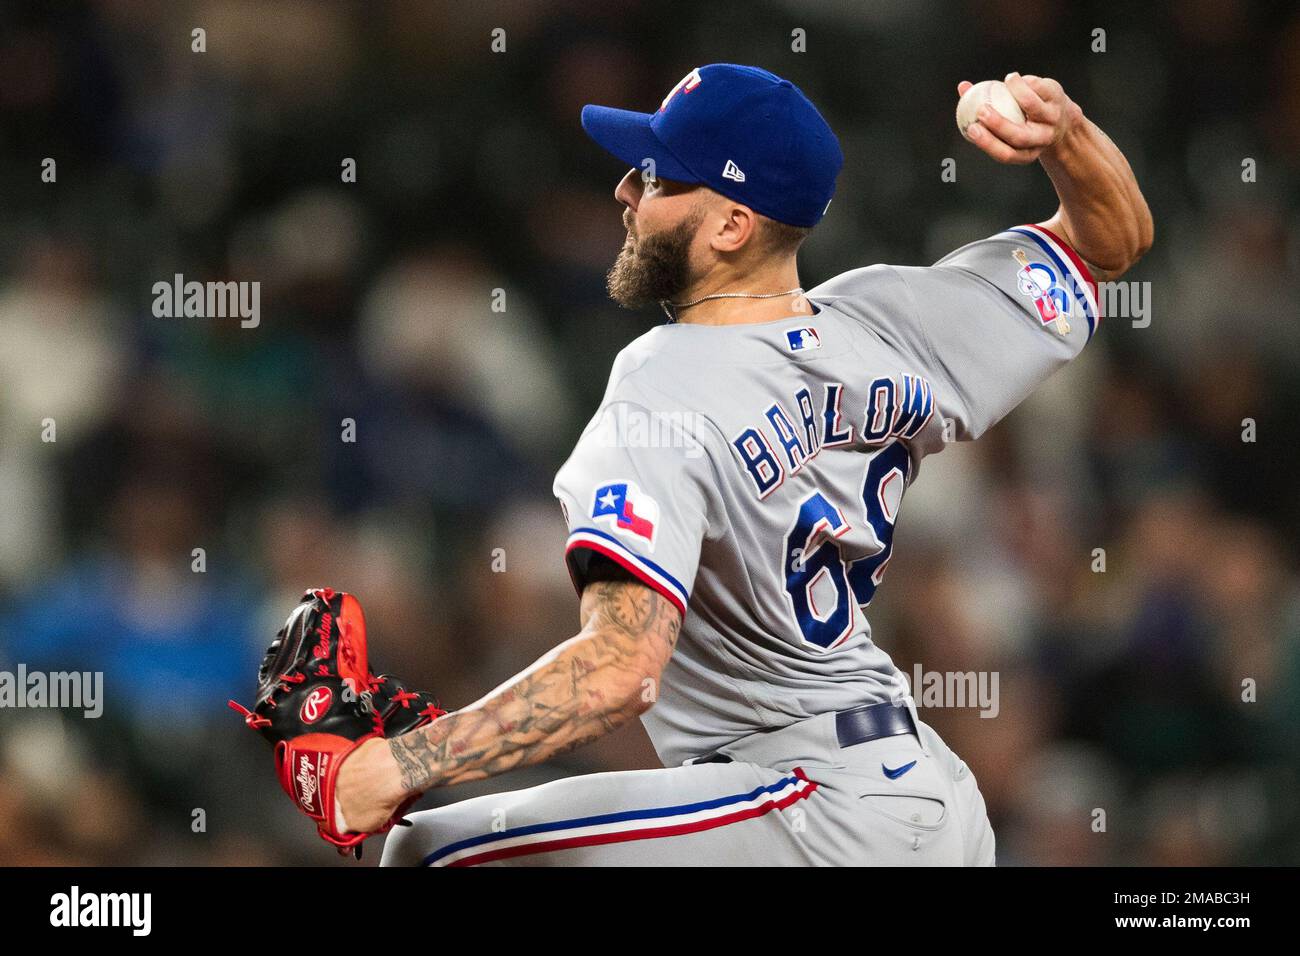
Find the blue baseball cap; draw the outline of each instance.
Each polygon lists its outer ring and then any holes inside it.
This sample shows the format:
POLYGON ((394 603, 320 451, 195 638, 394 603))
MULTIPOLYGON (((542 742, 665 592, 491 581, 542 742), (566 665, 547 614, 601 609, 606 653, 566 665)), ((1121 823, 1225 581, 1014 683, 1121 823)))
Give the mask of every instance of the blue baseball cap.
POLYGON ((581 126, 596 143, 629 166, 644 168, 645 160, 654 160, 654 176, 704 185, 772 219, 794 226, 811 227, 821 220, 829 205, 843 158, 836 136, 813 104, 794 84, 760 68, 731 64, 711 64, 694 69, 674 87, 654 114, 590 105, 582 107, 581 126))

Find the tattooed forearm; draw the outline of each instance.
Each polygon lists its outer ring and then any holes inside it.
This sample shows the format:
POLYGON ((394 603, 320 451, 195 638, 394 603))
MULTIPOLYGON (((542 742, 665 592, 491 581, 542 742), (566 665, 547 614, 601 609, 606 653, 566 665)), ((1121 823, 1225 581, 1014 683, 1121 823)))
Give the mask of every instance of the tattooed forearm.
POLYGON ((599 738, 649 707, 657 695, 657 681, 675 646, 682 619, 680 612, 662 596, 642 584, 629 581, 596 581, 585 587, 582 599, 582 631, 512 680, 470 707, 448 714, 428 726, 389 741, 389 747, 401 771, 403 787, 409 792, 486 777, 517 767, 539 763, 599 738))

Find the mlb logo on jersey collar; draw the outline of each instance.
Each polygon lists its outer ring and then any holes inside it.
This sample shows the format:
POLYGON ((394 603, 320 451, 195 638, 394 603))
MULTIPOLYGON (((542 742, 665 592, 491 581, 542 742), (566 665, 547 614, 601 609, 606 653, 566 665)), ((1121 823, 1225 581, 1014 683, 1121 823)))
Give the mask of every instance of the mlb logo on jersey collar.
POLYGON ((788 349, 792 352, 796 352, 820 348, 822 344, 817 330, 811 326, 786 330, 785 335, 788 349))

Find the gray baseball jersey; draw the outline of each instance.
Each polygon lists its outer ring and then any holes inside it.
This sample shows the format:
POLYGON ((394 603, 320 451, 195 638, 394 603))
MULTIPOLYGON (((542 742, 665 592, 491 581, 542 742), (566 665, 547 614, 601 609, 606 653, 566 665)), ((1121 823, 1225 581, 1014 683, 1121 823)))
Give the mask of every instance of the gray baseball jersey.
POLYGON ((873 266, 846 273, 807 293, 815 314, 765 323, 729 326, 666 325, 644 335, 619 354, 604 400, 554 485, 570 526, 567 561, 579 588, 596 553, 612 559, 684 611, 684 623, 655 705, 642 717, 666 768, 568 777, 535 788, 463 800, 416 814, 385 841, 385 865, 993 865, 996 845, 975 777, 930 727, 917 720, 917 732, 841 746, 834 712, 899 697, 916 714, 889 657, 872 639, 865 612, 886 569, 902 499, 924 456, 943 449, 946 438, 975 438, 1086 344, 1098 322, 1095 294, 1083 264, 1048 231, 1026 225, 962 248, 928 269, 873 266), (721 760, 693 761, 716 750, 721 760))
POLYGON ((888 563, 902 499, 925 456, 942 450, 946 440, 976 437, 1007 414, 1040 383, 1084 348, 1098 322, 1095 292, 1086 268, 1056 236, 1036 226, 1020 226, 963 247, 929 268, 878 265, 846 272, 807 293, 816 313, 764 323, 721 326, 674 324, 658 326, 623 349, 615 363, 604 399, 554 483, 570 528, 567 561, 579 587, 592 553, 614 560, 683 610, 685 620, 655 705, 642 719, 663 762, 671 767, 762 729, 899 695, 901 679, 888 654, 873 642, 866 612, 888 563))

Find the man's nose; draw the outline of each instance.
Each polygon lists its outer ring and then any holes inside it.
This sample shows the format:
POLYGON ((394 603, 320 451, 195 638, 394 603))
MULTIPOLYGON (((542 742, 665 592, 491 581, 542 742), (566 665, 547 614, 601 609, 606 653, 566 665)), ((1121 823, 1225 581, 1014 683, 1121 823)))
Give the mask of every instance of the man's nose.
POLYGON ((642 192, 640 173, 638 169, 634 168, 629 170, 615 189, 615 199, 635 212, 642 192))

